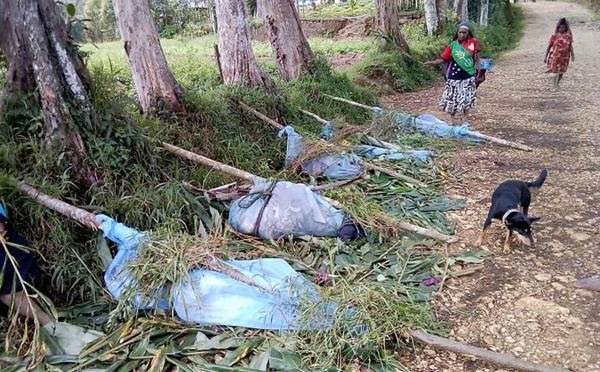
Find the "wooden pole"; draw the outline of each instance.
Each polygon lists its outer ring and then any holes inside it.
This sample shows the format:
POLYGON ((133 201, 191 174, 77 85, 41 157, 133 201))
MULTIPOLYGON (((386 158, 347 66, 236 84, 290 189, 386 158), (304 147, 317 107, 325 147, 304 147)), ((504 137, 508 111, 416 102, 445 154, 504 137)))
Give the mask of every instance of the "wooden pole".
POLYGON ((166 150, 180 157, 197 163, 236 177, 252 182, 260 177, 250 173, 216 161, 211 159, 189 151, 167 143, 159 141, 166 150))
POLYGON ((518 143, 498 138, 486 135, 476 131, 472 131, 468 130, 466 134, 473 137, 484 139, 490 142, 497 143, 506 146, 526 151, 534 151, 531 147, 518 143))
POLYGON ((337 101, 342 102, 358 107, 373 111, 374 107, 366 105, 347 99, 326 94, 324 94, 324 96, 337 101))
MULTIPOLYGON (((363 165, 365 169, 376 171, 387 174, 395 178, 401 179, 419 186, 426 187, 427 185, 422 182, 410 177, 394 171, 390 169, 378 166, 365 161, 363 161, 363 165)), ((241 102, 239 102, 240 106, 244 109, 252 113, 256 116, 262 120, 278 129, 282 129, 284 127, 272 119, 271 119, 254 109, 248 106, 241 102)), ((315 114, 310 113, 313 118, 319 118, 318 120, 323 122, 326 120, 319 117, 315 114)), ((304 112, 304 110, 301 110, 305 113, 308 113, 308 111, 304 112)))
POLYGON ((525 361, 518 359, 511 355, 494 352, 481 348, 469 345, 430 334, 420 330, 411 330, 410 334, 414 339, 423 344, 436 348, 477 357, 478 359, 518 370, 532 372, 570 372, 568 369, 546 366, 525 361))
MULTIPOLYGON (((85 226, 97 230, 102 230, 102 225, 96 221, 96 216, 92 213, 76 207, 57 199, 53 198, 30 186, 22 182, 17 182, 17 188, 35 201, 53 210, 79 222, 85 226)), ((228 276, 234 279, 247 284, 253 286, 266 293, 272 293, 234 268, 211 255, 203 262, 203 266, 210 270, 218 272, 228 276)))
POLYGON ((225 83, 224 82, 224 79, 221 62, 221 56, 219 51, 218 44, 214 44, 214 47, 215 55, 217 63, 218 71, 220 79, 221 84, 225 83))
POLYGON ((283 129, 284 127, 283 125, 252 108, 240 101, 238 101, 238 104, 245 110, 253 114, 260 119, 267 123, 271 125, 275 128, 279 130, 283 129))
POLYGON ((102 225, 96 221, 96 216, 92 213, 73 206, 60 200, 53 198, 30 186, 23 182, 19 181, 17 184, 17 188, 26 195, 35 201, 44 206, 79 222, 85 226, 96 230, 101 229, 102 225))
MULTIPOLYGON (((400 151, 402 150, 400 146, 391 143, 376 139, 374 137, 368 136, 367 137, 368 139, 373 142, 377 142, 381 143, 384 147, 393 150, 400 151)), ((331 122, 327 120, 322 118, 316 114, 313 113, 302 109, 300 111, 308 116, 309 116, 325 125, 326 124, 331 122)))
MULTIPOLYGON (((531 147, 525 145, 510 141, 487 135, 481 133, 476 131, 467 131, 467 135, 487 140, 488 141, 506 146, 526 151, 534 151, 531 147)), ((374 111, 375 107, 368 106, 363 104, 346 99, 325 94, 329 98, 352 105, 374 111)))
POLYGON ((407 182, 423 187, 427 187, 427 184, 424 183, 413 178, 384 167, 378 166, 366 161, 363 161, 363 165, 366 169, 375 171, 387 174, 395 178, 401 179, 407 182))

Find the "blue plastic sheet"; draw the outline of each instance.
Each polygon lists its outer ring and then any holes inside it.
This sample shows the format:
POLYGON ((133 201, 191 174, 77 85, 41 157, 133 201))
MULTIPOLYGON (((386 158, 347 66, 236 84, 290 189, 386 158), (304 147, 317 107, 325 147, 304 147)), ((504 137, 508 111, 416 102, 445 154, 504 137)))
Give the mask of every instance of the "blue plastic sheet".
MULTIPOLYGON (((332 321, 330 315, 335 307, 335 304, 325 304, 321 318, 299 323, 298 315, 304 305, 319 298, 314 286, 282 259, 269 258, 247 261, 230 260, 224 262, 261 286, 263 291, 255 287, 214 271, 203 269, 195 269, 168 288, 157 288, 151 293, 139 294, 134 298, 133 306, 142 309, 173 309, 178 316, 185 321, 207 324, 277 330, 290 329, 311 329, 329 327, 332 321)), ((147 242, 146 235, 115 221, 105 215, 98 215, 97 219, 102 225, 104 236, 118 244, 118 252, 105 274, 105 279, 108 290, 117 299, 129 291, 138 292, 137 283, 131 274, 130 266, 142 252, 147 242)))
MULTIPOLYGON (((346 155, 328 154, 302 162, 302 169, 313 177, 326 177, 332 179, 340 179, 356 177, 362 173, 362 159, 353 154, 346 155)), ((278 133, 278 137, 287 136, 286 158, 285 161, 286 167, 291 167, 305 154, 307 150, 302 138, 291 126, 287 126, 278 133)))
POLYGON ((424 114, 417 117, 408 114, 396 113, 393 118, 401 130, 409 131, 410 130, 417 130, 422 134, 427 136, 443 138, 456 138, 476 142, 481 142, 480 139, 468 135, 469 128, 466 124, 454 126, 450 125, 431 114, 424 114))
POLYGON ((358 145, 353 147, 354 152, 359 155, 368 158, 381 158, 388 161, 399 160, 407 160, 407 159, 419 161, 427 161, 431 159, 432 152, 425 150, 415 150, 403 152, 399 152, 381 147, 366 145, 358 145))
POLYGON ((4 217, 4 219, 8 219, 8 214, 6 210, 4 208, 1 202, 0 204, 0 216, 4 217))
POLYGON ((345 213, 335 208, 312 191, 308 186, 279 180, 275 185, 268 181, 258 180, 255 184, 248 195, 232 203, 229 215, 229 223, 235 231, 250 235, 256 235, 264 239, 277 239, 283 236, 302 236, 335 237, 346 222, 345 213))

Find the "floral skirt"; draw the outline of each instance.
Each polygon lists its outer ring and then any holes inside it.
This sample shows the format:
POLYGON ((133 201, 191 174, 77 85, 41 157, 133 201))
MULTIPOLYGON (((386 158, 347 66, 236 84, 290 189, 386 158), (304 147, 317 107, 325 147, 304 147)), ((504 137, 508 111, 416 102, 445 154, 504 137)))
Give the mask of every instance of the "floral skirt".
POLYGON ((450 114, 454 114, 461 113, 463 110, 472 108, 476 106, 476 91, 475 76, 464 80, 458 80, 446 79, 445 86, 439 105, 439 109, 450 114))

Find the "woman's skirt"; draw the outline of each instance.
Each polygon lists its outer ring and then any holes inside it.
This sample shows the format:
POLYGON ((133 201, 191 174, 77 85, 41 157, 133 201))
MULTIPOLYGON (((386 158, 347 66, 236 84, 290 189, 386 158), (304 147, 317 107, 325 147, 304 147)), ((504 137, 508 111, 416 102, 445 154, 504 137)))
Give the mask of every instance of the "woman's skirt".
POLYGON ((454 80, 450 79, 446 80, 444 90, 439 105, 439 109, 450 114, 454 114, 461 113, 463 110, 472 108, 476 106, 476 91, 475 76, 474 76, 464 80, 454 80))

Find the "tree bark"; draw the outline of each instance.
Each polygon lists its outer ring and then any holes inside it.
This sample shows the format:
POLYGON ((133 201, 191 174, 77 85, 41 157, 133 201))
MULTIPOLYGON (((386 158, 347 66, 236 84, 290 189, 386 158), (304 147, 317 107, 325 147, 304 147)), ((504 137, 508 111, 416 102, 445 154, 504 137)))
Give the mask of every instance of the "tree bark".
POLYGON ((488 22, 489 0, 481 0, 480 20, 480 25, 483 27, 487 27, 488 23, 488 22))
POLYGON ((424 0, 424 6, 426 22, 427 31, 429 36, 436 34, 439 30, 439 19, 437 5, 437 0, 424 0))
POLYGON ((5 92, 16 95, 37 88, 39 92, 44 120, 45 143, 50 151, 64 150, 71 163, 71 169, 77 181, 85 186, 90 186, 97 181, 97 177, 86 159, 85 147, 76 123, 91 125, 94 119, 83 77, 87 75, 87 71, 75 48, 68 43, 67 23, 54 0, 0 0, 0 47, 3 51, 8 69, 5 92), (77 121, 73 115, 77 110, 77 121))
POLYGON ((376 28, 381 35, 382 39, 379 46, 383 49, 387 48, 389 42, 393 42, 395 46, 399 47, 402 50, 407 52, 409 51, 409 47, 404 38, 400 30, 398 10, 395 0, 376 0, 376 28))
POLYGON ((446 13, 448 9, 448 0, 436 0, 436 5, 438 20, 438 28, 440 32, 445 26, 447 21, 446 18, 446 13))
POLYGON ((469 17, 468 16, 468 0, 455 0, 454 7, 454 12, 459 19, 463 22, 468 22, 469 17))
POLYGON ((259 87, 271 92, 276 93, 277 89, 272 79, 260 69, 254 55, 250 41, 245 0, 220 0, 217 4, 217 22, 220 26, 218 32, 219 37, 218 42, 220 57, 222 75, 224 84, 233 85, 247 85, 259 87))
POLYGON ((218 32, 218 25, 216 9, 216 0, 209 0, 208 2, 209 18, 210 24, 213 31, 213 33, 217 34, 218 32))
POLYGON ((113 4, 117 22, 124 45, 125 50, 132 72, 134 82, 140 104, 144 113, 148 114, 157 109, 160 102, 164 102, 170 110, 177 112, 184 111, 182 100, 183 93, 168 67, 158 36, 157 30, 152 18, 147 0, 113 0, 113 4))
POLYGON ((303 32, 298 14, 294 4, 293 0, 259 0, 261 10, 263 11, 263 21, 268 33, 272 49, 276 59, 279 73, 282 79, 286 81, 294 80, 304 74, 310 74, 312 71, 311 65, 314 59, 313 53, 303 32))

